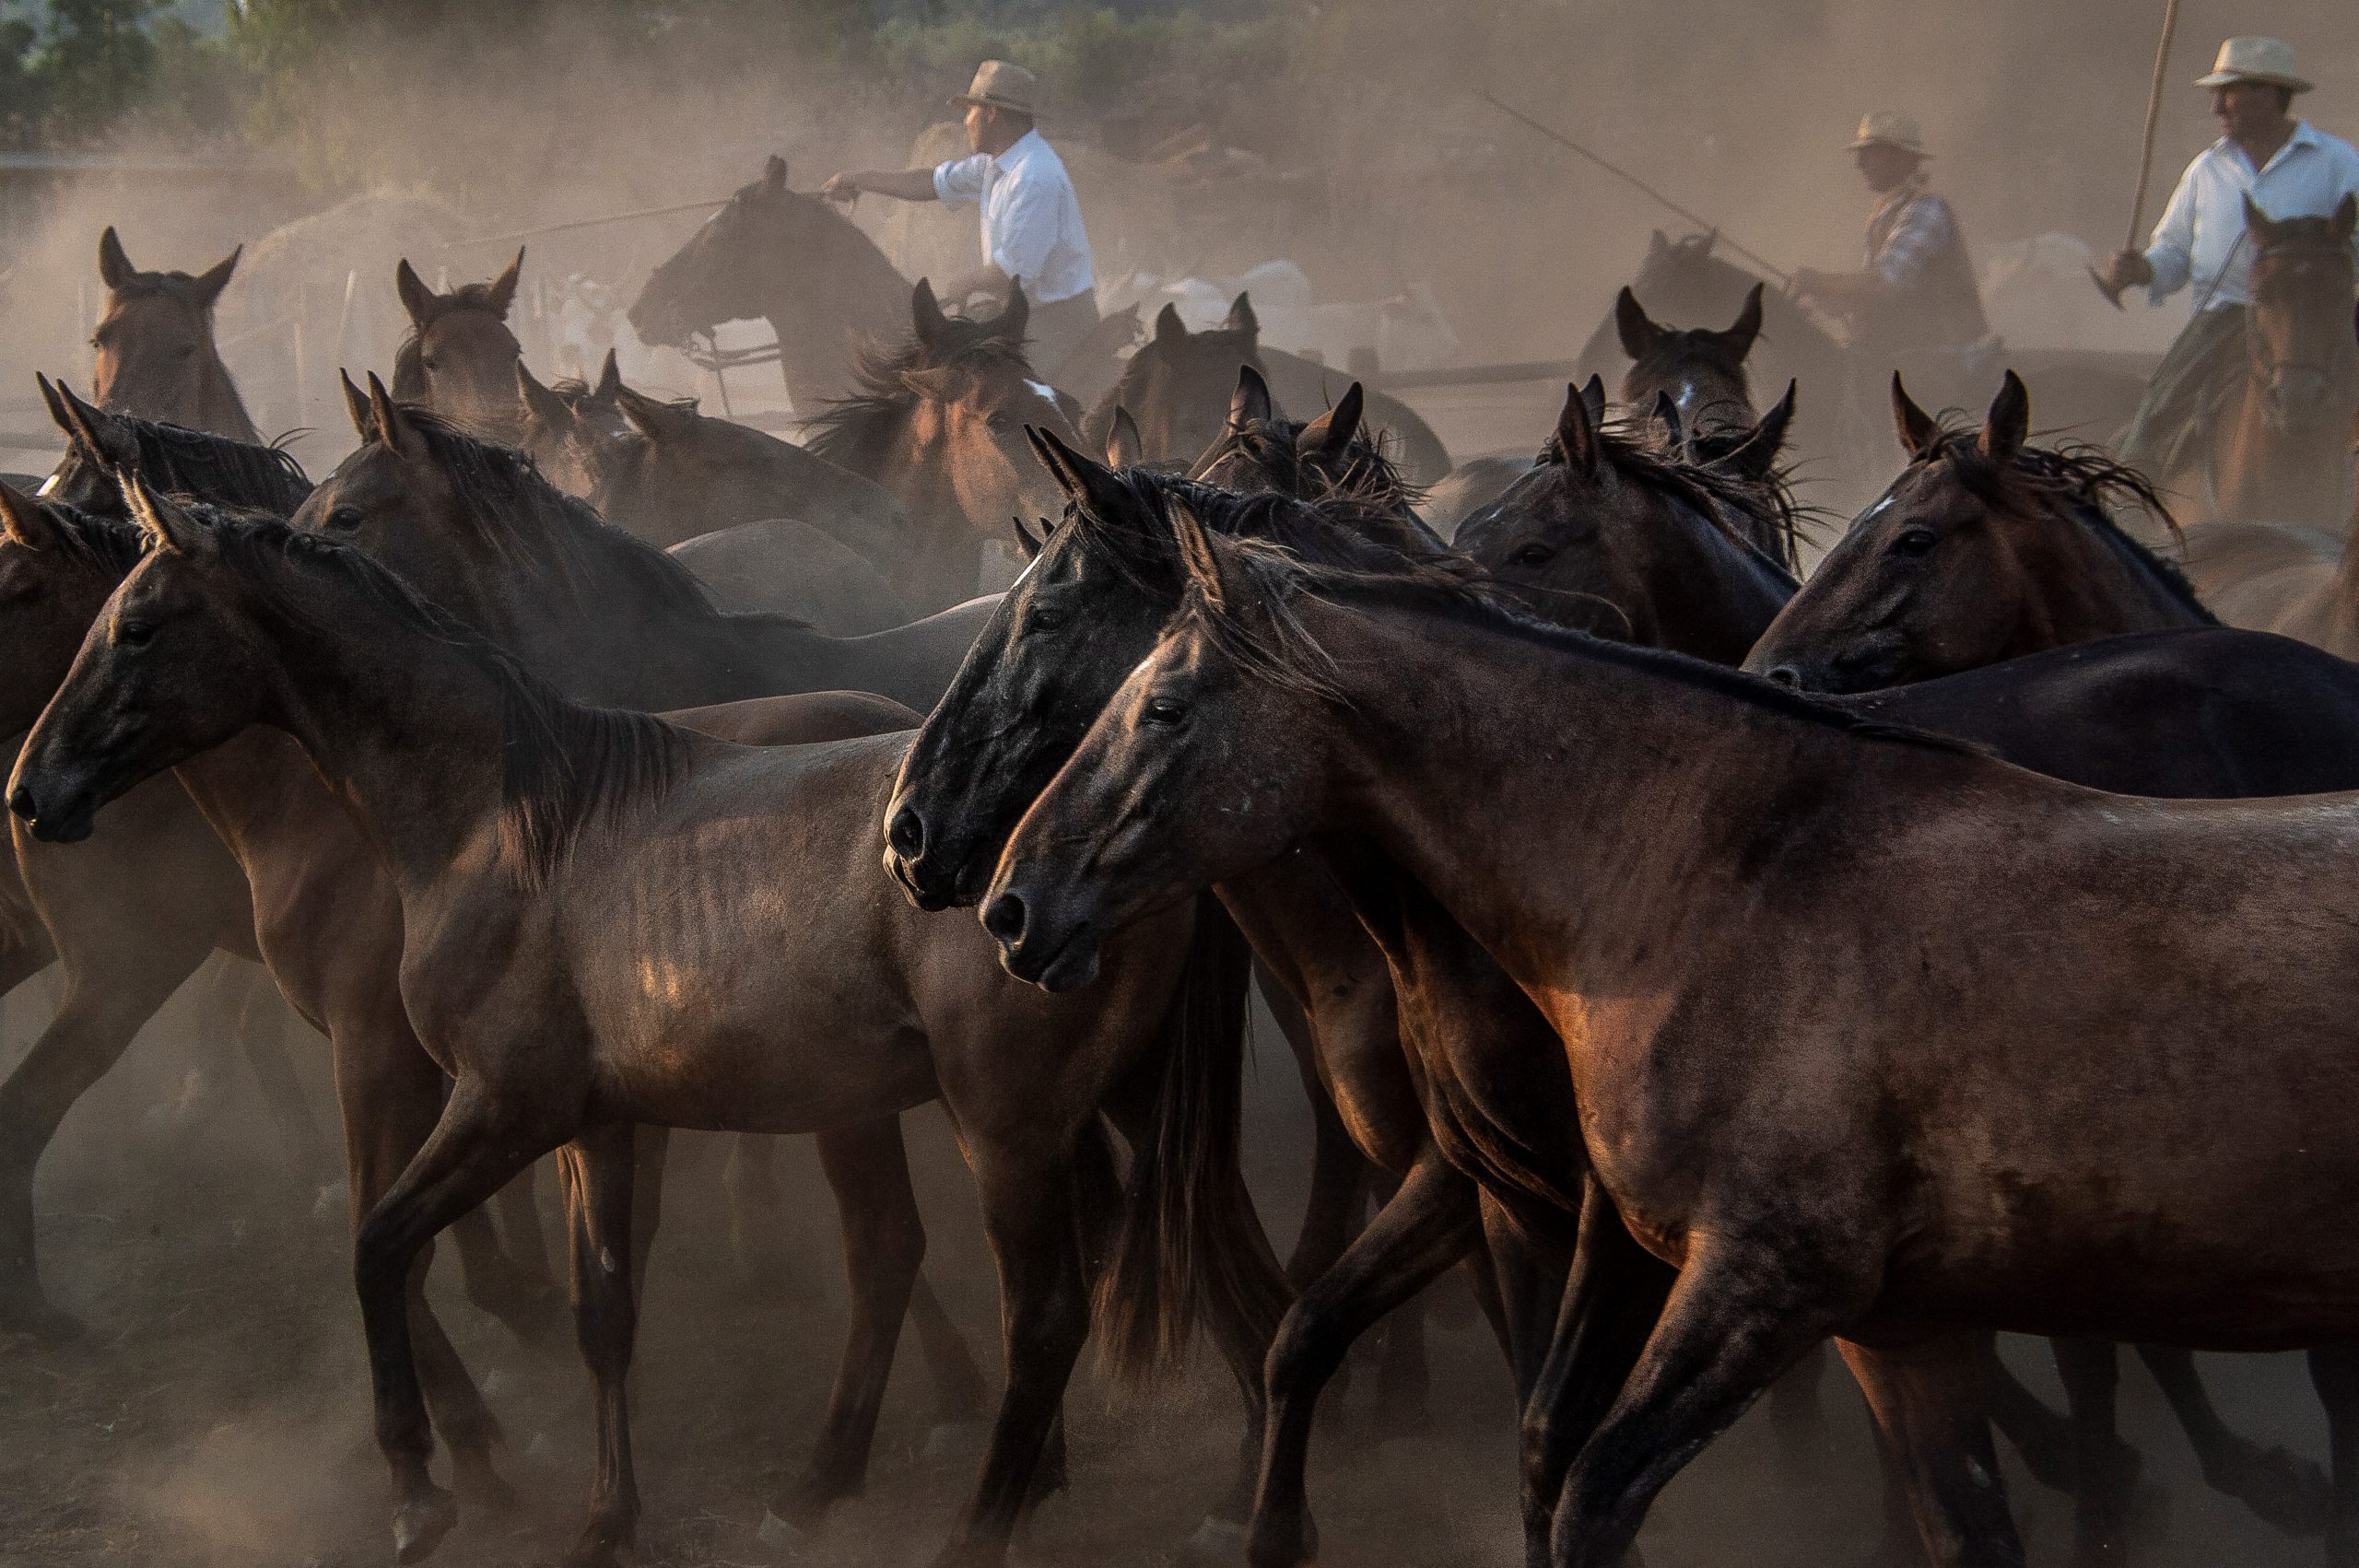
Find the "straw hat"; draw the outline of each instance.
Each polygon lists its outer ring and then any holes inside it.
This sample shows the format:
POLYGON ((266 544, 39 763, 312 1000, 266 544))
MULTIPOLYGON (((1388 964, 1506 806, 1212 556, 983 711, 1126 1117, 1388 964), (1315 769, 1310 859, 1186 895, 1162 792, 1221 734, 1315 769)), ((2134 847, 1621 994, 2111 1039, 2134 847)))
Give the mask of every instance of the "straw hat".
POLYGON ((1038 80, 1033 72, 1006 61, 986 60, 979 66, 967 93, 951 97, 950 103, 962 106, 978 104, 1004 109, 1028 115, 1037 115, 1038 80))
POLYGON ((2195 81, 2197 87, 2213 88, 2246 80, 2281 86, 2297 93, 2310 90, 2315 85, 2294 74, 2295 57, 2292 45, 2283 41, 2264 36, 2249 35, 2227 38, 2221 45, 2212 73, 2195 81))
POLYGON ((1931 156, 1923 144, 1918 122, 1910 115, 1892 111, 1877 111, 1864 115, 1848 150, 1857 151, 1871 146, 1887 146, 1926 159, 1931 156))

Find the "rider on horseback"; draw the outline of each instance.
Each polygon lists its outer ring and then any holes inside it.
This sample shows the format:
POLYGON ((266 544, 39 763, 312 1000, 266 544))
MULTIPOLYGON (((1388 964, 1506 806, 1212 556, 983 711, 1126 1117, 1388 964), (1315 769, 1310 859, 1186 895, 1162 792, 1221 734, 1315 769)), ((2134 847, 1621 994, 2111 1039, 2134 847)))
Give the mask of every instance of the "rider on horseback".
POLYGON ((2217 404, 2244 376, 2252 246, 2246 233, 2246 198, 2273 219, 2328 215, 2350 193, 2359 193, 2359 151, 2290 114, 2293 98, 2313 85, 2295 75, 2292 46, 2274 39, 2247 35, 2224 41, 2212 72, 2194 84, 2211 89, 2223 136, 2197 156, 2184 172, 2145 251, 2121 251, 2111 261, 2107 280, 2115 288, 2144 285, 2154 303, 2190 283, 2195 286, 2196 310, 2158 367, 2122 441, 2122 458, 2159 481, 2170 471, 2173 451, 2201 431, 2217 404))
POLYGON ((1846 322, 1856 359, 1871 369, 1879 383, 1897 368, 1912 386, 1929 386, 1943 404, 1963 403, 1983 392, 1984 372, 1996 358, 1972 265, 1957 218, 1946 200, 1928 190, 1922 169, 1929 157, 1913 117, 1879 111, 1864 117, 1849 150, 1877 203, 1866 228, 1864 268, 1843 274, 1795 269, 1792 291, 1846 322))

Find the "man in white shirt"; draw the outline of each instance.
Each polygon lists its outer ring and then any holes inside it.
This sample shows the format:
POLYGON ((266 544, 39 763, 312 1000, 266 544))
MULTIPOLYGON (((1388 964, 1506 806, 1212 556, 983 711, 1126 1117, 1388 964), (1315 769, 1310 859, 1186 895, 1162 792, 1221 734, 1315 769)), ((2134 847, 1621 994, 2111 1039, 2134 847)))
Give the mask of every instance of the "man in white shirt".
POLYGON ((2191 285, 2195 313, 2156 370, 2123 441, 2123 458, 2159 479, 2170 468, 2173 451, 2201 426, 2223 387, 2243 373, 2251 251, 2243 207, 2248 196, 2270 219, 2330 216, 2348 193, 2359 193, 2359 151, 2290 114, 2293 99, 2313 86, 2295 73, 2292 46, 2274 39, 2247 35, 2224 41, 2212 71, 2195 84, 2209 88, 2224 135, 2189 164, 2145 251, 2122 251, 2111 260, 2107 281, 2118 288, 2144 285, 2153 303, 2191 285))
POLYGON ((1033 369, 1050 381, 1098 322, 1089 245, 1071 181, 1061 159, 1036 129, 1037 80, 1030 71, 993 59, 979 67, 968 92, 950 99, 965 109, 965 124, 973 156, 928 169, 842 172, 827 181, 822 193, 848 202, 864 191, 911 201, 938 200, 953 207, 972 203, 980 207, 982 265, 974 272, 947 281, 936 291, 954 303, 980 292, 1000 298, 1012 280, 1021 280, 1032 307, 1028 322, 1033 369))

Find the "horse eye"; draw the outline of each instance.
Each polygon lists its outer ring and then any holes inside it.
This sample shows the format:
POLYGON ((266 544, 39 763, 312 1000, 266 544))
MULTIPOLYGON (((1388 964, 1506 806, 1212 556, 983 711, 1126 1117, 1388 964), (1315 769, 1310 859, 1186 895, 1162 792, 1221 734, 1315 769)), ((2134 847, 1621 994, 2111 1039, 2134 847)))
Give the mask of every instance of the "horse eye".
POLYGON ((1555 551, 1548 545, 1533 543, 1520 547, 1510 556, 1508 565, 1533 567, 1543 565, 1555 557, 1555 551))
POLYGON ((1035 631, 1046 632, 1061 629, 1066 623, 1066 617, 1062 611, 1046 605, 1035 607, 1027 617, 1025 629, 1028 632, 1035 631))
POLYGON ((349 506, 339 506, 332 510, 325 520, 324 525, 329 531, 348 532, 359 528, 365 520, 364 515, 358 509, 349 506))
POLYGON ((1893 554, 1905 556, 1917 557, 1929 554, 1937 544, 1937 535, 1929 529, 1919 527, 1906 530, 1895 539, 1890 548, 1893 554))
POLYGON ((1186 704, 1177 699, 1166 696, 1149 698, 1143 711, 1143 722, 1165 726, 1179 724, 1187 715, 1186 704))
POLYGON ((150 642, 155 633, 154 624, 140 620, 125 620, 117 625, 113 640, 119 645, 126 647, 142 647, 150 642))

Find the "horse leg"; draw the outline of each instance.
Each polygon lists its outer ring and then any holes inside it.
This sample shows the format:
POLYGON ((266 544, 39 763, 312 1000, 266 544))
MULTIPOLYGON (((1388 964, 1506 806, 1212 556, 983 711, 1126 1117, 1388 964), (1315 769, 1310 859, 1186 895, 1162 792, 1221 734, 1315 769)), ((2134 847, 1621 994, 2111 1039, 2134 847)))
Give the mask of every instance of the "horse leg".
POLYGON ((1615 1401, 1658 1322, 1676 1278, 1674 1271, 1636 1245, 1611 1200, 1591 1178, 1585 1183, 1575 1247, 1544 1356, 1525 1401, 1520 1428, 1521 1469, 1520 1495, 1529 1568, 1547 1568, 1554 1517, 1572 1459, 1615 1401))
POLYGON ((189 943, 167 950, 140 952, 132 962, 100 966, 79 963, 71 968, 58 1012, 0 1087, 0 1327, 50 1338, 69 1338, 79 1331, 78 1322, 49 1303, 40 1282, 36 1257, 32 1184, 40 1158, 73 1105, 116 1064, 141 1027, 195 968, 209 949, 189 943))
POLYGON ((780 1234, 786 1205, 777 1166, 780 1140, 767 1135, 739 1134, 732 1137, 722 1176, 729 1204, 729 1229, 732 1255, 741 1275, 765 1292, 800 1299, 809 1294, 807 1282, 798 1278, 780 1234))
POLYGON ((239 997, 234 1026, 241 1049, 299 1177, 316 1188, 331 1182, 333 1164, 328 1145, 288 1048, 289 1012, 274 981, 260 965, 233 959, 224 961, 222 989, 239 997))
POLYGON ((560 1293, 546 1242, 538 1199, 534 1167, 528 1165, 495 1195, 491 1206, 499 1217, 503 1254, 509 1264, 514 1291, 525 1298, 557 1298, 560 1293))
POLYGON ((937 1562, 939 1568, 996 1568, 1004 1559, 1008 1539, 1029 1499, 1045 1441, 1060 1412, 1062 1395, 1089 1326, 1088 1291, 1077 1233, 1075 1174, 1067 1160, 1005 1161, 992 1149, 972 1151, 987 1230, 1000 1280, 1007 1379, 978 1480, 937 1562))
POLYGON ((2334 1488, 2323 1469, 2277 1445, 2265 1449, 2230 1429, 2213 1406, 2189 1351, 2175 1347, 2140 1345, 2137 1352, 2165 1397, 2197 1456, 2205 1480, 2213 1490, 2239 1500, 2259 1517, 2288 1535, 2307 1539, 2324 1534, 2334 1505, 2334 1488))
POLYGON ((1467 1259, 1471 1278, 1477 1263, 1484 1265, 1476 1292, 1511 1368, 1519 1416, 1527 1409, 1549 1348, 1550 1332, 1565 1293, 1569 1259, 1560 1249, 1553 1251, 1534 1239, 1504 1204, 1486 1189, 1479 1194, 1484 1247, 1467 1259))
POLYGON ((1942 1331, 1904 1344, 1840 1342, 1840 1350, 1870 1404, 1886 1452, 1896 1457, 1907 1480, 1927 1560, 1936 1568, 2019 1568, 2026 1561, 2008 1506, 1982 1395, 1983 1378, 1978 1336, 1970 1331, 1942 1331))
POLYGON ((481 1204, 548 1145, 504 1135, 484 1088, 463 1080, 444 1103, 432 1132, 360 1225, 354 1246, 354 1277, 370 1354, 377 1439, 391 1471, 394 1492, 393 1532, 398 1562, 412 1563, 428 1557, 456 1521, 455 1505, 427 1472, 432 1443, 409 1330, 410 1278, 428 1241, 458 1216, 481 1204))
POLYGON ((1726 1427, 1840 1320, 1790 1277, 1792 1249, 1777 1239, 1711 1235, 1694 1244, 1661 1313, 1613 1407, 1568 1465, 1557 1502, 1551 1543, 1555 1568, 1611 1568, 1624 1561, 1651 1503, 1691 1457, 1726 1427))
POLYGON ((639 1163, 635 1123, 618 1122, 582 1131, 559 1154, 569 1176, 569 1235, 578 1339, 597 1393, 597 1446, 591 1515, 566 1562, 567 1568, 617 1568, 617 1550, 632 1545, 640 1510, 631 1447, 627 1383, 635 1340, 638 1308, 636 1253, 642 1239, 634 1235, 633 1195, 639 1163))
POLYGON ((1480 1237, 1480 1212, 1473 1186, 1427 1144, 1396 1193, 1332 1268, 1310 1285, 1287 1310, 1266 1358, 1267 1415, 1248 1539, 1248 1559, 1254 1568, 1287 1568, 1314 1560, 1317 1541, 1307 1502, 1307 1465, 1315 1407, 1320 1392, 1357 1337, 1450 1269, 1480 1237))
POLYGON ((986 1394, 985 1383, 968 1340, 949 1316, 921 1269, 914 1281, 910 1305, 910 1327, 917 1332, 922 1359, 934 1391, 935 1421, 938 1425, 965 1425, 980 1421, 986 1394))
POLYGON ((1257 958, 1254 975, 1262 997, 1294 1054, 1302 1086, 1312 1113, 1312 1159, 1309 1189, 1302 1225, 1285 1269, 1289 1281, 1299 1291, 1332 1268, 1350 1240, 1370 1166, 1351 1137, 1318 1070, 1316 1037, 1306 1013, 1257 958))
POLYGON ((2325 1533, 2327 1568, 2351 1568, 2359 1563, 2359 1345, 2340 1345, 2313 1349, 2307 1357, 2313 1384, 2327 1415, 2330 1442, 2330 1469, 2333 1495, 2330 1517, 2325 1533))
POLYGON ((819 1437, 803 1474, 778 1503, 779 1516, 806 1527, 816 1524, 832 1503, 861 1492, 898 1337, 925 1250, 925 1232, 910 1183, 898 1116, 821 1133, 816 1141, 824 1173, 839 1208, 851 1312, 848 1332, 819 1437))
POLYGON ((2113 1340, 2084 1336, 2052 1338, 2050 1345, 2058 1373, 2064 1385, 2074 1439, 2076 1560, 2085 1564, 2118 1562, 2125 1548, 2130 1503, 2142 1466, 2137 1453, 2118 1437, 2118 1353, 2113 1340))
POLYGON ((1997 1354, 1995 1334, 1986 1337, 1982 1350, 1987 1406, 1993 1424, 2015 1449, 2031 1475, 2048 1490, 2073 1492, 2079 1484, 2075 1469, 2076 1438, 2072 1422, 2049 1409, 2019 1380, 1997 1354))

